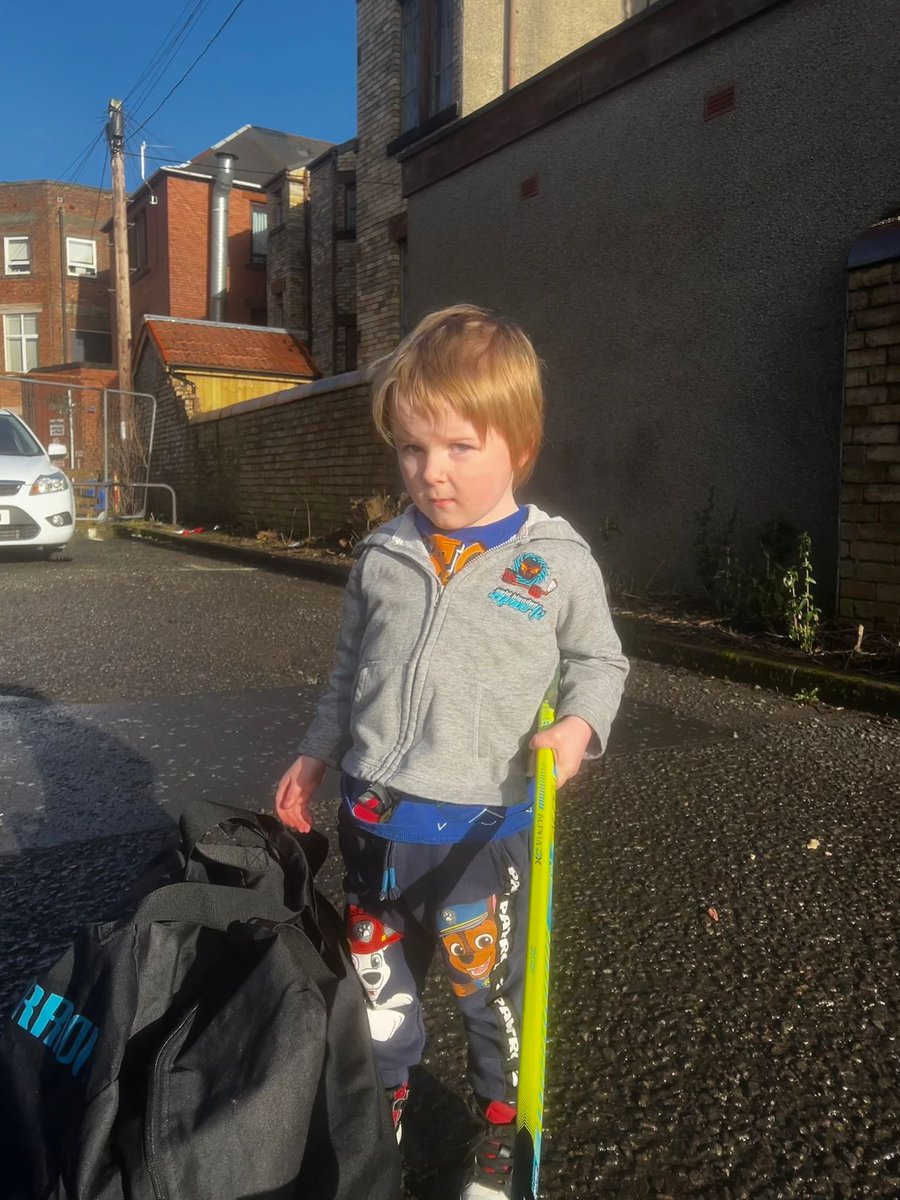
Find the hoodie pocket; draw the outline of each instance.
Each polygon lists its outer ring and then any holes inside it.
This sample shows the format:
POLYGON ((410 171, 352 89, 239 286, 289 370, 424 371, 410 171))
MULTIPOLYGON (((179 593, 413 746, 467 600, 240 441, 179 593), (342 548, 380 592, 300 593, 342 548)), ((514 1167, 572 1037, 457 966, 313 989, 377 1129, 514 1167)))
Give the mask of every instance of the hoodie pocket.
POLYGON ((384 747, 395 743, 398 735, 401 713, 401 701, 407 681, 408 664, 390 660, 376 661, 367 662, 358 672, 353 698, 351 722, 356 748, 364 753, 375 748, 383 754, 384 747))
POLYGON ((494 764, 492 774, 498 778, 505 777, 514 760, 520 759, 523 764, 528 761, 524 749, 533 731, 536 708, 534 702, 526 696, 507 693, 499 695, 481 685, 477 685, 475 699, 475 758, 494 764))

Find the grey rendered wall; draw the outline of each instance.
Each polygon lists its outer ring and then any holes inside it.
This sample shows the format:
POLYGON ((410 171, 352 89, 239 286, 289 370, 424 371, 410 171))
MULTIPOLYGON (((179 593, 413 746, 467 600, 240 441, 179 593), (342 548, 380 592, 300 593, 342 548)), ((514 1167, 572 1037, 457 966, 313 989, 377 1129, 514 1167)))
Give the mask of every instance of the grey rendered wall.
POLYGON ((410 197, 408 303, 419 314, 443 303, 470 300, 501 308, 525 324, 547 366, 548 436, 531 494, 566 513, 590 537, 607 518, 621 529, 603 555, 610 571, 635 588, 678 588, 694 582, 694 518, 712 485, 723 520, 734 506, 745 533, 776 517, 810 531, 823 599, 832 602, 837 569, 845 267, 848 245, 900 192, 900 91, 897 86, 898 0, 792 0, 410 197), (702 120, 704 94, 733 82, 736 111, 706 124, 702 120), (519 183, 537 171, 540 194, 521 201, 519 183))

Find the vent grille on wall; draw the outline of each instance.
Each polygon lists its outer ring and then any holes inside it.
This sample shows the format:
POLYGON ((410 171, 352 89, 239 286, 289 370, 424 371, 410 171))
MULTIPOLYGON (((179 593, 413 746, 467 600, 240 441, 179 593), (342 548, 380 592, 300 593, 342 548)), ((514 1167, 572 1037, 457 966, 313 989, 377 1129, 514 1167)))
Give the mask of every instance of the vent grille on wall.
POLYGON ((524 200, 538 195, 539 191, 539 179, 537 174, 533 174, 521 182, 520 187, 520 198, 524 200))
POLYGON ((709 121, 733 111, 735 107, 735 89, 733 84, 708 93, 704 99, 704 121, 709 121))

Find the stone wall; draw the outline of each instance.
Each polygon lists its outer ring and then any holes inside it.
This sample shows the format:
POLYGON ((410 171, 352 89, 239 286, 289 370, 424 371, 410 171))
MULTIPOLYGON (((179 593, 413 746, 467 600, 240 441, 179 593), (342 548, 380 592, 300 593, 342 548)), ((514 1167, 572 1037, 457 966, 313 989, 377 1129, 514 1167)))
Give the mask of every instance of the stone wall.
POLYGON ((188 524, 221 525, 250 535, 267 528, 294 539, 323 535, 350 522, 352 501, 381 493, 392 494, 399 492, 395 455, 374 433, 369 414, 369 389, 359 373, 348 373, 211 412, 192 415, 190 396, 177 394, 177 381, 169 380, 158 392, 157 434, 152 463, 152 478, 175 486, 180 520, 188 524))
POLYGON ((331 149, 310 164, 310 242, 312 313, 310 350, 317 366, 324 375, 341 373, 356 369, 357 327, 356 278, 356 221, 348 203, 348 190, 356 187, 356 138, 331 149))
POLYGON ((268 324, 273 327, 290 329, 297 332, 302 340, 308 343, 310 335, 309 294, 310 287, 308 258, 309 174, 304 168, 284 171, 267 186, 269 229, 267 243, 267 264, 268 324))
POLYGON ((840 615, 880 628, 900 630, 900 259, 849 272, 848 316, 841 503, 840 615))
MULTIPOLYGON (((184 519, 201 487, 195 453, 195 443, 190 432, 190 420, 196 409, 195 390, 187 380, 167 371, 158 354, 148 349, 135 364, 133 383, 134 390, 156 396, 156 417, 149 480, 167 484, 175 490, 179 518, 184 519)), ((171 515, 169 498, 162 490, 152 489, 148 492, 148 513, 169 521, 171 515)))
POLYGON ((395 157, 386 155, 386 146, 400 133, 400 6, 396 0, 364 0, 357 8, 358 52, 358 144, 357 311, 360 363, 365 363, 392 349, 399 339, 401 323, 400 245, 390 237, 390 224, 407 210, 401 195, 400 167, 395 157))

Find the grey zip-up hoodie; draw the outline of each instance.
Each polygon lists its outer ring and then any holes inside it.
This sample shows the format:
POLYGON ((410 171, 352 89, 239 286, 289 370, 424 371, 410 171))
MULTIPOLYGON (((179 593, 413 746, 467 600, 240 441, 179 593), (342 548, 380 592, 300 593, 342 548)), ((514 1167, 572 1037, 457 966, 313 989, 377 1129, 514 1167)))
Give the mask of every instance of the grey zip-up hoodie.
POLYGON ((566 521, 529 506, 526 521, 512 541, 482 553, 441 587, 410 509, 361 541, 347 586, 334 672, 299 751, 370 782, 383 783, 410 795, 447 802, 508 806, 526 799, 529 742, 541 702, 560 665, 557 719, 577 714, 595 730, 588 756, 602 753, 629 669, 609 614, 601 573, 585 542, 566 521))

